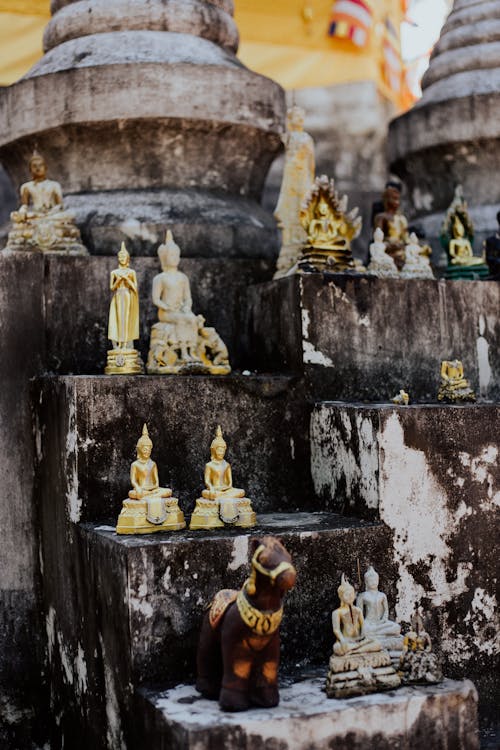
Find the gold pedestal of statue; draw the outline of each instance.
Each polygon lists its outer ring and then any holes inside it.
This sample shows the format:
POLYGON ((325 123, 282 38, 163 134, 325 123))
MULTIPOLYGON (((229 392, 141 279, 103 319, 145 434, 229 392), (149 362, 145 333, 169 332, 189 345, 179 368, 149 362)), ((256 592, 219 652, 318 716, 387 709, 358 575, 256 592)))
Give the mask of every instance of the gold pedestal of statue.
POLYGON ((193 314, 189 278, 178 270, 180 259, 180 249, 174 241, 172 233, 168 230, 165 242, 157 249, 163 271, 153 279, 152 298, 157 308, 159 321, 152 326, 150 345, 147 363, 147 373, 152 374, 202 374, 225 375, 231 372, 227 348, 215 328, 205 326, 204 316, 193 314))
POLYGON ((476 396, 468 381, 464 376, 464 370, 462 362, 457 359, 452 361, 443 361, 441 364, 441 384, 437 395, 438 400, 451 403, 464 402, 476 402, 476 396))
POLYGON ((118 255, 119 267, 112 271, 110 277, 110 289, 113 293, 110 305, 108 327, 108 339, 113 343, 113 348, 107 352, 107 363, 105 369, 105 375, 135 375, 144 373, 144 367, 140 354, 133 346, 133 341, 139 338, 139 303, 137 277, 134 270, 130 268, 130 256, 123 242, 118 255))
POLYGON ((184 515, 178 506, 178 500, 172 496, 172 491, 168 488, 160 487, 157 466, 150 458, 153 445, 148 433, 147 426, 144 425, 142 435, 137 444, 137 460, 132 463, 130 474, 132 488, 127 499, 123 501, 122 511, 119 516, 116 529, 116 534, 141 534, 180 530, 186 527, 184 515))
POLYGON ((362 272, 367 270, 355 264, 351 250, 351 241, 358 236, 361 228, 361 218, 357 216, 358 208, 347 213, 347 195, 340 199, 334 187, 334 181, 324 175, 317 178, 305 199, 300 214, 300 221, 307 234, 307 244, 298 263, 298 271, 303 272, 311 271, 352 272, 362 272))
POLYGON ((392 666, 390 654, 377 641, 365 635, 363 611, 354 605, 355 591, 343 575, 339 589, 340 607, 332 613, 332 626, 336 640, 330 660, 326 684, 326 695, 331 698, 344 698, 356 695, 362 695, 383 690, 397 688, 400 684, 400 678, 392 666))
POLYGON ((35 151, 30 160, 29 165, 32 179, 21 186, 21 205, 18 210, 11 213, 12 228, 9 233, 5 251, 34 251, 67 255, 88 255, 88 251, 82 243, 80 232, 76 225, 74 215, 63 208, 63 199, 61 187, 58 182, 47 179, 47 166, 42 156, 35 151))
POLYGON ((122 510, 118 518, 116 529, 116 534, 146 534, 158 532, 173 531, 184 529, 186 525, 183 513, 178 506, 178 502, 176 498, 171 497, 167 499, 150 500, 124 500, 122 510))
POLYGON ((139 352, 134 349, 114 349, 107 352, 107 363, 104 371, 106 375, 135 375, 144 373, 144 365, 139 352))
POLYGON ((244 490, 233 487, 231 467, 224 457, 227 447, 222 435, 221 427, 217 426, 216 435, 211 445, 211 461, 206 464, 204 477, 206 488, 196 502, 196 506, 191 517, 190 529, 206 529, 219 528, 225 525, 232 525, 247 528, 256 525, 256 515, 252 507, 250 499, 246 498, 244 490))

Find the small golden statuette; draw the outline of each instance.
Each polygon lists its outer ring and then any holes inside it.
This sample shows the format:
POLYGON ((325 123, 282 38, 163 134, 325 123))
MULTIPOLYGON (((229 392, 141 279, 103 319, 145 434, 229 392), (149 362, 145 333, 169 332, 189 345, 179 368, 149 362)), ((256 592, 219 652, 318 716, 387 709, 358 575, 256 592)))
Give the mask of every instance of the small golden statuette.
POLYGON ((110 281, 110 288, 113 293, 109 313, 108 338, 112 343, 113 348, 107 352, 107 363, 105 369, 105 374, 110 375, 121 374, 126 375, 143 374, 144 366, 139 352, 134 348, 133 343, 139 336, 139 306, 138 285, 135 271, 130 268, 130 256, 123 242, 118 255, 119 267, 111 272, 110 281))
POLYGON ((300 221, 307 234, 307 244, 299 261, 299 270, 304 271, 313 270, 339 272, 349 271, 358 272, 365 269, 355 265, 351 250, 351 243, 360 233, 362 221, 356 208, 347 213, 347 195, 339 199, 333 180, 324 175, 316 178, 303 203, 300 213, 300 221))
POLYGON ((58 182, 47 179, 47 166, 45 160, 35 149, 29 162, 29 167, 32 179, 20 187, 21 204, 18 210, 11 213, 12 226, 5 249, 9 251, 35 251, 68 255, 88 255, 88 251, 82 243, 80 232, 76 225, 74 214, 63 209, 63 199, 61 186, 58 182))
POLYGON ((379 641, 369 636, 365 629, 365 622, 362 609, 354 604, 356 590, 342 574, 341 585, 337 588, 341 606, 332 613, 333 633, 336 639, 330 661, 326 684, 326 693, 329 698, 344 698, 355 695, 361 695, 387 689, 392 689, 400 685, 400 679, 392 666, 390 654, 381 645, 379 641))
POLYGON ((205 326, 205 319, 200 315, 195 315, 192 311, 192 302, 189 279, 186 275, 178 270, 180 259, 180 249, 174 241, 171 231, 167 231, 165 243, 159 246, 158 253, 163 271, 154 277, 152 293, 153 301, 158 310, 158 322, 152 326, 147 368, 148 374, 191 374, 195 373, 221 375, 229 374, 231 370, 228 358, 228 350, 215 328, 205 326))
POLYGON ((124 500, 122 510, 119 516, 116 529, 116 534, 142 534, 166 531, 172 531, 184 529, 186 525, 183 512, 178 508, 178 500, 172 496, 172 489, 160 487, 157 466, 155 462, 150 459, 153 445, 145 423, 140 439, 137 444, 137 460, 131 464, 130 478, 132 487, 128 494, 128 499, 124 500))
POLYGON ((438 393, 438 400, 451 403, 460 402, 476 402, 476 396, 468 381, 464 378, 464 369, 461 360, 453 360, 451 361, 442 361, 441 366, 441 384, 438 393))
POLYGON ((484 257, 476 257, 473 252, 474 232, 474 226, 468 211, 468 207, 463 195, 462 187, 458 185, 455 190, 454 197, 445 217, 441 230, 440 241, 448 256, 448 265, 446 273, 446 279, 475 279, 484 278, 489 275, 489 270, 484 257))
POLYGON ((225 459, 227 445, 223 438, 221 427, 218 425, 215 437, 211 444, 211 460, 206 464, 204 477, 206 489, 202 491, 202 497, 196 501, 196 506, 191 517, 190 529, 205 529, 220 528, 227 524, 242 527, 253 527, 256 523, 256 515, 252 508, 250 499, 246 498, 244 490, 233 487, 231 466, 225 459))
POLYGON ((409 394, 402 388, 397 395, 393 398, 391 400, 393 404, 406 406, 409 404, 410 400, 409 394))

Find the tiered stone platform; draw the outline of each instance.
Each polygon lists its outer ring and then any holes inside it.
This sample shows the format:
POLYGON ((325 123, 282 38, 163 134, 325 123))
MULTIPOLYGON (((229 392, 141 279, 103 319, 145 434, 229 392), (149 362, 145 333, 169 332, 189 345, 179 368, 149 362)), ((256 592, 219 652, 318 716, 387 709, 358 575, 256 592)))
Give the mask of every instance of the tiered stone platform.
POLYGON ((473 683, 446 681, 440 686, 404 688, 391 693, 382 693, 346 700, 329 700, 323 691, 324 677, 310 678, 282 688, 280 706, 270 710, 254 710, 235 715, 221 714, 216 704, 201 698, 192 687, 184 685, 168 691, 141 691, 140 707, 144 722, 143 739, 156 747, 190 750, 201 748, 224 748, 228 750, 278 747, 282 750, 329 750, 333 747, 337 750, 421 750, 425 747, 435 750, 476 750, 479 746, 476 731, 476 692, 473 683))
MULTIPOLYGON (((74 748, 109 745, 133 747, 143 726, 153 748, 168 747, 171 720, 153 707, 162 691, 194 678, 194 654, 203 608, 219 588, 241 585, 247 573, 248 542, 251 536, 274 532, 284 541, 298 567, 298 586, 288 595, 283 630, 282 675, 305 674, 312 664, 325 671, 332 644, 330 613, 337 603, 336 590, 342 571, 357 582, 358 570, 374 564, 399 620, 407 622, 417 601, 430 612, 429 629, 449 675, 477 677, 483 704, 494 703, 496 685, 490 663, 494 553, 481 542, 491 528, 498 481, 496 465, 498 406, 483 404, 458 407, 419 405, 410 407, 318 401, 331 391, 349 398, 366 373, 368 396, 381 386, 384 365, 377 369, 377 339, 412 358, 402 366, 422 398, 429 388, 418 373, 419 356, 436 381, 442 346, 450 356, 458 342, 470 349, 482 335, 487 344, 470 363, 472 381, 481 372, 484 388, 494 394, 499 385, 496 343, 499 334, 494 315, 499 289, 490 283, 401 282, 395 287, 381 280, 325 278, 316 275, 252 286, 248 335, 243 338, 242 364, 267 352, 265 369, 274 374, 213 377, 66 375, 40 377, 32 386, 36 406, 38 458, 36 497, 40 524, 44 604, 49 647, 53 710, 64 715, 53 729, 55 746, 63 740, 74 748), (162 484, 171 486, 188 516, 201 489, 202 470, 216 423, 223 424, 236 485, 245 487, 260 521, 254 530, 186 531, 151 537, 117 537, 113 527, 129 487, 129 467, 135 453, 135 442, 145 421, 149 424, 162 484), (396 326, 397 301, 405 295, 433 321, 432 305, 444 300, 440 329, 419 337, 417 321, 408 315, 408 326, 396 326), (478 325, 458 325, 458 308, 465 303, 465 288, 478 288, 469 305, 478 325), (310 360, 310 345, 330 358, 327 363, 310 360), (400 330, 399 345, 387 332, 387 315, 394 334, 400 330)), ((422 705, 404 740, 411 749, 429 722, 435 724, 436 747, 449 747, 466 727, 456 718, 465 712, 474 725, 470 687, 396 695, 365 704, 367 726, 377 727, 382 711, 389 717, 381 728, 390 737, 403 731, 402 716, 422 705), (447 721, 435 722, 436 705, 447 721)), ((71 342, 58 316, 56 295, 42 308, 50 323, 43 353, 50 361, 74 362, 74 372, 83 372, 91 361, 92 335, 87 340, 84 314, 74 317, 75 342, 71 342)), ((332 701, 329 717, 318 707, 327 738, 333 725, 348 726, 350 708, 332 701)), ((90 320, 96 321, 100 290, 80 300, 90 320)), ((78 264, 52 267, 59 289, 67 273, 73 278, 78 264)), ((300 739, 314 720, 294 717, 289 714, 300 739)), ((226 719, 221 717, 214 737, 226 737, 226 719)), ((191 730, 187 724, 179 737, 188 743, 191 730)), ((386 738, 367 734, 366 741, 384 743, 386 738)), ((91 258, 89 264, 108 263, 109 259, 91 258)), ((391 391, 405 385, 394 379, 391 391)))

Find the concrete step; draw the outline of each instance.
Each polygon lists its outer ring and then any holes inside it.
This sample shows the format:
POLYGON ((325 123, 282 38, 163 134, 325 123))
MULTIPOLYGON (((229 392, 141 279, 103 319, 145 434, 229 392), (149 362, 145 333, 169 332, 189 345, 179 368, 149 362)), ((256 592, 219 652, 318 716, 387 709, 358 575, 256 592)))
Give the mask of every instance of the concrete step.
POLYGON ((397 690, 344 700, 329 700, 323 691, 325 674, 284 686, 280 689, 280 706, 270 710, 256 709, 235 714, 221 712, 217 703, 202 698, 191 685, 182 685, 170 690, 144 690, 139 692, 137 714, 143 722, 140 731, 141 741, 152 750, 190 750, 223 748, 227 750, 262 750, 275 747, 283 750, 356 750, 438 750, 479 750, 477 726, 477 694, 471 681, 458 682, 447 680, 439 686, 401 688, 397 690))
POLYGON ((392 554, 397 567, 397 615, 399 621, 408 621, 416 603, 427 613, 427 627, 436 644, 441 648, 448 675, 473 678, 479 689, 484 714, 497 714, 500 697, 500 667, 496 620, 498 554, 493 540, 499 538, 500 468, 500 404, 454 405, 420 405, 404 407, 323 402, 315 406, 311 419, 311 464, 315 490, 325 507, 333 511, 378 518, 393 532, 392 554))
POLYGON ((195 659, 200 624, 204 609, 218 590, 228 587, 239 588, 248 575, 248 546, 251 536, 275 533, 291 553, 299 575, 295 589, 287 596, 282 631, 282 669, 292 671, 309 662, 324 664, 332 646, 330 615, 337 602, 337 589, 342 571, 356 581, 358 562, 362 569, 372 562, 386 581, 395 579, 390 553, 391 537, 383 525, 326 514, 260 514, 258 527, 251 530, 226 529, 212 532, 176 532, 138 537, 118 537, 112 528, 93 524, 71 524, 56 528, 46 512, 43 527, 44 598, 49 636, 53 710, 62 713, 61 731, 72 748, 101 747, 100 739, 113 729, 116 735, 128 736, 135 718, 131 702, 133 688, 145 683, 171 686, 194 677, 195 659))
POLYGON ((228 445, 227 459, 231 462, 235 486, 245 489, 257 512, 317 509, 313 495, 309 467, 309 416, 311 407, 304 402, 291 377, 230 375, 226 376, 71 376, 41 378, 35 385, 34 401, 37 405, 37 435, 42 473, 48 480, 48 492, 66 498, 67 510, 73 521, 115 521, 130 488, 130 465, 136 457, 136 444, 146 421, 154 445, 152 457, 157 462, 161 484, 172 488, 184 511, 190 513, 204 486, 203 475, 217 424, 221 424, 228 445))
POLYGON ((423 401, 436 401, 441 359, 463 359, 466 375, 483 398, 500 399, 500 327, 498 323, 500 304, 500 283, 493 281, 456 282, 452 281, 385 279, 328 274, 304 274, 255 285, 250 290, 247 323, 252 361, 258 369, 304 373, 307 386, 313 398, 342 399, 348 401, 373 401, 388 400, 403 388, 410 392, 412 399, 423 401))

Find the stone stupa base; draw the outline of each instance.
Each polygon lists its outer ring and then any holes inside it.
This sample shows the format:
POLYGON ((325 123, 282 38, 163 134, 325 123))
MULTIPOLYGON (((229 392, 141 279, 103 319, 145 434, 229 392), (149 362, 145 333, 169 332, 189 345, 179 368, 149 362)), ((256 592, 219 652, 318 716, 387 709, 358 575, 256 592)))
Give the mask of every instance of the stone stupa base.
POLYGON ((178 506, 178 499, 172 497, 164 499, 165 507, 165 518, 159 523, 154 523, 148 520, 148 505, 147 500, 136 500, 128 499, 123 502, 123 506, 117 522, 116 531, 117 534, 148 534, 157 532, 174 531, 185 529, 186 525, 183 513, 178 506))
POLYGON ((144 373, 144 366, 139 352, 134 349, 117 349, 115 350, 108 350, 107 355, 107 363, 105 369, 105 375, 136 375, 144 373))

